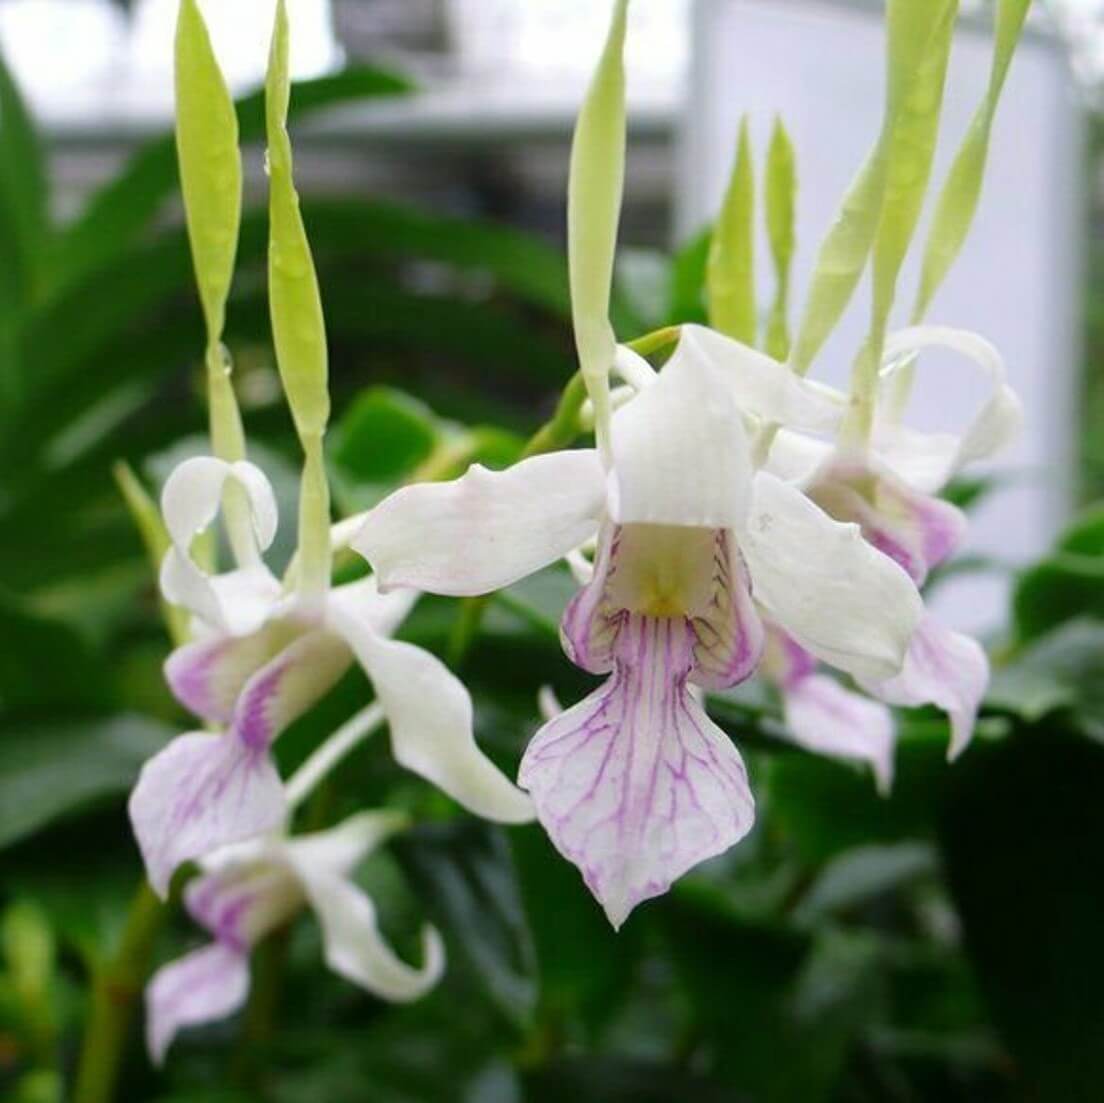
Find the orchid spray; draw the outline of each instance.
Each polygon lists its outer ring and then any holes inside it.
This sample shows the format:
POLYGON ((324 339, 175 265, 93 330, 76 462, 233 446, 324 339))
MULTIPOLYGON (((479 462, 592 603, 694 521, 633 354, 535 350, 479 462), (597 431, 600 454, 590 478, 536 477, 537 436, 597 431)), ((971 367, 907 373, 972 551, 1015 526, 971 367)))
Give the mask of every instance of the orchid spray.
POLYGON ((574 134, 568 201, 569 270, 576 346, 597 446, 530 456, 503 472, 475 467, 454 483, 405 487, 373 510, 351 542, 374 567, 381 593, 407 587, 456 597, 488 594, 566 557, 582 587, 561 620, 563 649, 574 664, 608 680, 586 699, 549 718, 530 743, 518 775, 553 843, 580 871, 614 926, 692 867, 738 842, 754 824, 754 800, 740 752, 707 715, 705 693, 735 686, 761 667, 783 690, 791 735, 812 749, 871 762, 883 790, 892 778, 893 723, 885 704, 935 703, 952 715, 952 754, 966 746, 988 674, 984 651, 927 614, 918 586, 960 541, 965 519, 933 495, 964 462, 989 455, 1015 432, 1021 413, 995 349, 975 334, 918 324, 969 225, 977 198, 992 117, 1027 3, 999 4, 997 50, 990 90, 937 208, 914 326, 890 335, 888 325, 898 275, 918 219, 930 171, 957 5, 953 0, 890 0, 887 9, 887 95, 882 130, 821 249, 791 351, 786 316, 793 237, 794 156, 783 128, 776 128, 769 161, 768 230, 780 284, 760 352, 751 249, 754 187, 749 137, 744 129, 708 267, 712 327, 682 325, 619 347, 608 317, 624 168, 626 0, 619 1, 574 134), (899 421, 913 362, 923 348, 939 344, 960 351, 983 370, 992 384, 992 397, 965 434, 920 434, 899 421), (847 395, 804 379, 871 262, 874 273, 871 323, 847 395), (874 700, 817 671, 821 663, 848 676, 874 700), (658 373, 641 355, 674 346, 658 373))
POLYGON ((161 590, 168 604, 184 613, 183 639, 164 669, 171 690, 208 728, 178 737, 144 766, 130 799, 130 815, 152 886, 163 897, 180 865, 195 861, 203 874, 184 889, 185 907, 213 941, 158 972, 149 986, 147 1024, 150 1053, 160 1061, 177 1029, 232 1013, 248 993, 248 953, 257 940, 308 905, 319 918, 327 961, 337 973, 387 1000, 413 1000, 436 982, 444 966, 440 937, 427 927, 419 969, 404 962, 382 940, 372 903, 349 877, 360 860, 407 823, 402 813, 365 811, 326 831, 295 835, 293 813, 322 779, 365 737, 387 724, 396 761, 428 779, 477 814, 506 823, 532 819, 531 802, 481 753, 472 736, 472 704, 465 688, 434 655, 392 637, 419 597, 410 589, 380 595, 371 576, 339 586, 331 585, 331 555, 348 538, 349 525, 332 527, 322 444, 329 414, 326 341, 318 284, 292 178, 291 148, 285 124, 289 93, 287 17, 283 1, 277 4, 266 91, 270 199, 269 280, 272 327, 278 367, 304 455, 297 553, 286 578, 277 579, 262 559, 278 527, 275 497, 265 474, 249 459, 222 338, 239 228, 241 173, 235 113, 195 0, 182 0, 176 40, 177 141, 188 228, 207 331, 207 373, 213 454, 185 460, 165 481, 161 505, 168 544, 161 566, 161 590), (279 734, 330 690, 355 661, 365 669, 377 698, 323 743, 290 780, 282 780, 270 751, 279 734), (221 512, 235 565, 219 574, 208 571, 197 542, 221 512))

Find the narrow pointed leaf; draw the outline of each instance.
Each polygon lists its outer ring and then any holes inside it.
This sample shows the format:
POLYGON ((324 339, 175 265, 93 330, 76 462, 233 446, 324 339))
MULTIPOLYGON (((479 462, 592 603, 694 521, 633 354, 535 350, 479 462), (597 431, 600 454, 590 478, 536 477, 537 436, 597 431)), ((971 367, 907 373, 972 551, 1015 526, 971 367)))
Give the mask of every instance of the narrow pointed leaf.
POLYGON ((1018 43, 1031 0, 998 0, 994 50, 989 80, 985 95, 975 114, 940 193, 925 249, 921 279, 912 319, 918 322, 924 317, 934 296, 960 252, 969 233, 977 208, 987 161, 992 127, 1014 51, 1018 43))
POLYGON ((765 202, 768 237, 776 279, 776 289, 767 324, 765 351, 780 362, 788 357, 790 349, 788 314, 791 265, 795 247, 795 211, 797 184, 795 152, 790 137, 779 118, 775 123, 768 152, 765 179, 765 202))
POLYGON ((707 273, 710 324, 715 329, 748 345, 755 345, 757 326, 756 294, 754 278, 754 172, 747 117, 741 123, 733 171, 713 233, 707 273))
POLYGON ((624 176, 626 134, 623 54, 628 0, 616 0, 608 38, 580 111, 571 152, 568 195, 568 248, 572 312, 579 363, 601 425, 609 413, 609 372, 614 361, 615 339, 609 317, 611 288, 624 176))
POLYGON ((820 248, 791 358, 796 371, 805 374, 847 307, 868 260, 880 220, 897 123, 906 106, 914 78, 920 67, 939 17, 930 0, 889 0, 886 17, 887 33, 886 105, 881 128, 874 146, 842 201, 837 218, 820 248))

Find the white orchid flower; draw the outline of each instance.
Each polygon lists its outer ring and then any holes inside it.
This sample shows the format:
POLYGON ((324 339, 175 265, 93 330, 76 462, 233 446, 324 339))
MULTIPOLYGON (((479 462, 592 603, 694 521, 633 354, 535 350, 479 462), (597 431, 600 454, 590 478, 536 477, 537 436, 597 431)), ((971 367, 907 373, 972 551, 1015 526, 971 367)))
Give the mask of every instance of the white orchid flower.
POLYGON ((364 667, 390 725, 392 751, 400 764, 424 777, 476 814, 499 822, 526 822, 533 817, 531 802, 480 751, 473 738, 471 698, 460 681, 432 653, 390 637, 411 610, 419 594, 409 589, 381 595, 371 577, 332 589, 308 608, 283 589, 259 557, 276 533, 276 509, 270 484, 257 466, 202 457, 183 462, 167 479, 161 503, 172 542, 161 573, 165 598, 193 612, 198 638, 173 652, 166 664, 166 679, 179 701, 222 733, 194 732, 178 737, 145 765, 130 798, 130 815, 152 886, 163 896, 175 869, 185 861, 280 827, 286 814, 284 792, 270 752, 274 739, 336 684, 356 660, 364 667), (224 488, 231 481, 247 493, 258 543, 254 561, 215 578, 204 574, 188 551, 197 533, 215 520, 224 488))
MULTIPOLYGON (((1012 440, 1024 420, 1021 402, 1009 386, 1003 361, 995 348, 977 333, 937 326, 919 326, 897 332, 888 339, 880 382, 882 396, 869 450, 858 454, 784 428, 774 442, 766 469, 800 487, 833 518, 858 524, 868 542, 901 565, 918 585, 957 549, 966 531, 966 518, 958 508, 934 496, 966 463, 986 458, 1012 440), (958 352, 982 372, 990 386, 989 395, 966 429, 959 434, 918 432, 902 424, 897 416, 888 414, 899 372, 909 371, 918 352, 934 345, 958 352)), ((988 657, 977 642, 948 628, 926 612, 915 634, 901 672, 888 680, 856 675, 863 688, 886 703, 907 706, 933 704, 948 713, 953 731, 948 756, 953 759, 968 745, 989 677, 988 657)))
POLYGON ((185 887, 184 904, 191 917, 210 934, 214 941, 160 968, 147 987, 147 1044, 153 1062, 159 1065, 180 1029, 219 1020, 243 1007, 250 987, 249 954, 259 940, 309 906, 321 925, 326 962, 335 973, 383 999, 398 1002, 416 1000, 436 984, 444 971, 444 949, 439 933, 429 925, 423 929, 422 967, 416 969, 398 957, 382 938, 372 900, 348 878, 357 865, 390 835, 406 826, 405 817, 393 812, 362 812, 331 829, 293 838, 276 835, 224 848, 203 859, 200 874, 185 887))
POLYGON ((723 688, 749 677, 759 662, 765 633, 751 596, 809 652, 859 676, 881 681, 898 674, 922 605, 909 575, 863 540, 857 525, 836 523, 802 493, 766 471, 753 471, 743 414, 820 429, 838 422, 840 405, 760 353, 701 328, 688 325, 664 370, 611 419, 609 473, 594 450, 573 450, 530 458, 498 474, 476 466, 456 482, 403 488, 373 510, 351 544, 373 564, 383 592, 402 586, 455 596, 489 593, 531 574, 599 536, 593 577, 572 600, 561 623, 564 648, 576 666, 611 676, 602 688, 541 728, 527 750, 518 779, 534 798, 538 816, 561 853, 576 864, 616 927, 640 901, 661 894, 687 869, 736 843, 753 825, 753 801, 741 757, 727 736, 709 720, 689 687, 723 688))

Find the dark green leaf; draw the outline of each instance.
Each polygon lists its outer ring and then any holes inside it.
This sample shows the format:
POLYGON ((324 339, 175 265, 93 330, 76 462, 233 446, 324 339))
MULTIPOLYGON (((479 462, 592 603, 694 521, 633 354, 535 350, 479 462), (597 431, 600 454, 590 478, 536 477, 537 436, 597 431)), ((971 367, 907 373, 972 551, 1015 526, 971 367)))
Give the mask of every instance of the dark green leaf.
POLYGON ((5 846, 94 801, 119 797, 131 787, 143 762, 163 747, 174 732, 164 725, 139 716, 121 715, 106 719, 54 721, 11 728, 3 733, 4 752, 0 765, 0 846, 5 846))
POLYGON ((393 845, 412 882, 424 898, 431 917, 447 936, 451 958, 465 962, 493 1000, 517 1026, 527 1025, 536 1001, 533 948, 519 896, 510 853, 501 829, 488 824, 467 819, 445 824, 426 825, 401 838, 393 845))
POLYGON ((1104 956, 1099 949, 1104 923, 1104 749, 1052 726, 1029 729, 1001 743, 976 749, 957 769, 940 835, 948 877, 963 923, 967 948, 995 1020, 1027 1080, 1026 1098, 1082 1103, 1098 1100, 1104 1077, 1104 956))
POLYGON ((705 281, 713 228, 709 226, 700 231, 676 252, 672 262, 668 295, 668 324, 706 323, 707 319, 704 298, 705 281))

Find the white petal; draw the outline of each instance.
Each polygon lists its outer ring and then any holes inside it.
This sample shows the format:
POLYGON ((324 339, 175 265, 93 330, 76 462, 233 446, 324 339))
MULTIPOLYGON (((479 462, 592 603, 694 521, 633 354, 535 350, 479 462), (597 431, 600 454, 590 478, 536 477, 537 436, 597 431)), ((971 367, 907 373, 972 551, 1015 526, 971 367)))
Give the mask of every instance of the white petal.
POLYGON ((542 824, 560 853, 577 866, 614 927, 619 927, 638 903, 663 893, 690 868, 736 844, 753 825, 754 805, 742 759, 728 736, 709 720, 687 685, 696 637, 683 619, 631 616, 618 636, 615 672, 604 685, 581 702, 547 722, 530 743, 521 766, 519 782, 531 792, 542 824))
POLYGON ((254 530, 260 549, 265 550, 274 538, 277 522, 277 508, 271 484, 260 469, 247 461, 228 463, 215 457, 203 456, 184 461, 173 470, 166 481, 162 493, 162 514, 171 539, 180 548, 187 549, 195 536, 208 527, 219 511, 224 486, 228 479, 234 479, 245 491, 250 505, 254 530))
POLYGON ((882 372, 883 387, 892 387, 894 375, 903 367, 910 355, 928 347, 943 347, 962 354, 979 368, 990 384, 991 392, 978 414, 962 433, 923 433, 880 421, 875 431, 875 448, 896 473, 916 489, 934 493, 967 463, 986 458, 1005 446, 1019 433, 1023 422, 1022 402, 1008 384, 1004 362, 995 347, 979 335, 965 330, 936 326, 917 326, 892 334, 887 341, 885 355, 887 366, 882 372))
POLYGON ((285 801, 280 778, 267 754, 252 750, 230 735, 191 733, 177 737, 144 765, 129 800, 128 811, 152 887, 164 899, 173 873, 180 864, 231 843, 258 836, 279 826, 285 817, 285 801))
POLYGON ((658 377, 658 373, 645 358, 626 345, 619 345, 616 352, 615 363, 615 370, 626 383, 636 391, 642 390, 653 384, 658 377))
POLYGON ((709 328, 697 325, 683 325, 676 356, 684 355, 704 358, 718 368, 739 409, 766 422, 807 430, 829 430, 837 427, 846 408, 846 398, 832 389, 803 379, 788 367, 759 351, 709 328))
POLYGON ((894 730, 892 718, 887 708, 843 687, 833 679, 824 675, 813 674, 797 679, 784 693, 785 724, 794 743, 817 753, 853 759, 868 763, 872 767, 879 790, 884 796, 890 790, 893 772, 894 730))
POLYGON ((907 707, 932 704, 946 712, 950 718, 952 734, 948 757, 953 760, 966 748, 972 737, 978 709, 989 681, 989 663, 985 651, 974 639, 950 629, 930 615, 925 615, 915 634, 902 670, 899 675, 887 681, 863 681, 864 688, 888 703, 907 707))
POLYGON ((389 837, 409 826, 409 819, 404 813, 393 811, 367 811, 348 817, 334 827, 324 831, 293 837, 283 845, 284 859, 296 874, 301 870, 324 870, 336 875, 347 876, 362 859, 375 850, 389 837))
POLYGON ((747 529, 738 535, 750 571, 754 597, 799 644, 830 665, 856 675, 878 678, 892 677, 901 669, 912 633, 921 616, 922 603, 916 587, 902 568, 865 542, 857 525, 836 523, 798 491, 762 470, 755 476, 753 505, 747 529))
POLYGON ((605 478, 596 451, 575 450, 533 457, 501 472, 491 472, 477 464, 454 482, 417 484, 397 491, 372 511, 351 545, 371 562, 384 590, 404 585, 432 593, 460 596, 486 593, 503 588, 557 560, 594 534, 605 507, 605 478))
POLYGON ((239 636, 247 635, 257 630, 269 617, 277 615, 281 594, 280 584, 263 564, 259 563, 217 576, 208 576, 180 549, 173 547, 168 550, 162 563, 160 578, 161 591, 167 602, 187 609, 207 625, 219 631, 239 636))
POLYGON ((531 803, 480 750, 474 740, 471 698, 462 683, 432 654, 411 644, 385 639, 357 620, 335 614, 334 628, 341 631, 369 676, 388 719, 394 756, 400 764, 430 781, 477 815, 500 822, 518 823, 531 821, 534 814, 531 803))
POLYGON ((786 482, 804 490, 815 482, 832 463, 836 455, 836 444, 782 428, 777 433, 763 469, 786 482))
POLYGON ((211 723, 223 725, 231 721, 235 705, 247 681, 287 643, 287 628, 284 624, 273 623, 243 637, 220 633, 179 647, 171 653, 164 667, 166 681, 177 700, 196 715, 211 723))
POLYGON ((618 524, 644 523, 711 528, 732 528, 742 523, 750 492, 751 460, 742 418, 720 371, 688 341, 684 330, 683 340, 655 382, 614 416, 612 435, 614 467, 609 510, 618 524))
POLYGON ((333 971, 353 983, 387 1000, 405 1002, 417 999, 435 985, 444 972, 444 948, 439 933, 428 925, 423 930, 422 968, 414 968, 398 957, 385 942, 380 932, 373 903, 361 890, 342 877, 325 870, 302 868, 300 874, 305 891, 322 928, 326 962, 333 971))
POLYGON ((245 954, 216 942, 192 952, 158 970, 149 983, 146 992, 146 1033, 148 1049, 153 1065, 160 1066, 171 1043, 180 1029, 223 1019, 237 1011, 244 1005, 249 989, 248 959, 245 954))
POLYGON ((329 609, 338 610, 338 614, 360 620, 378 634, 386 636, 393 635, 409 615, 421 595, 419 591, 406 588, 394 588, 381 595, 375 576, 370 575, 362 579, 334 588, 329 595, 329 609))

